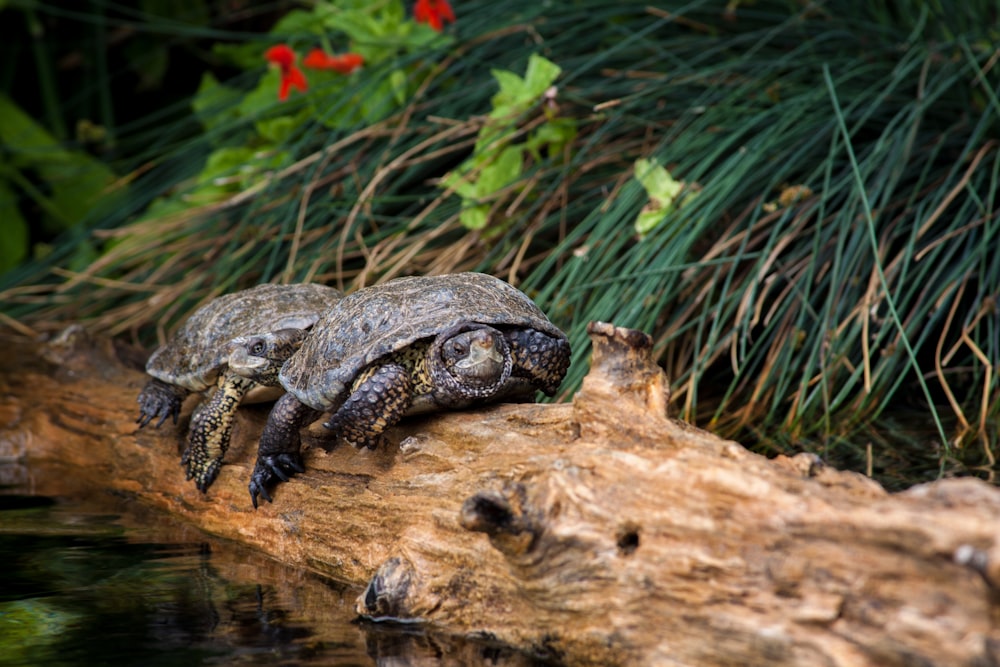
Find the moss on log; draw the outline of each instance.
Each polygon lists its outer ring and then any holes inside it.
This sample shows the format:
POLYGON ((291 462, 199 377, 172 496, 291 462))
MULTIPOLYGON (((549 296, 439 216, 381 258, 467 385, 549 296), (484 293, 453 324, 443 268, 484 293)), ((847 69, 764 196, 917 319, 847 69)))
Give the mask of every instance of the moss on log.
POLYGON ((595 322, 590 329, 594 349, 591 372, 571 404, 510 405, 411 419, 390 430, 385 445, 372 452, 337 446, 316 424, 305 435, 307 472, 278 487, 274 502, 253 511, 246 488, 267 406, 240 408, 226 465, 207 495, 185 480, 179 457, 194 398, 188 401, 180 426, 137 429, 135 399, 145 379, 134 356, 108 341, 92 341, 75 327, 48 344, 8 338, 0 367, 0 455, 21 462, 19 482, 44 495, 84 495, 107 490, 174 515, 210 533, 255 547, 273 558, 332 578, 369 585, 357 602, 359 614, 424 621, 456 635, 485 636, 571 664, 980 665, 1000 663, 1000 490, 976 480, 941 480, 892 495, 861 475, 831 469, 810 454, 769 460, 667 416, 668 382, 649 357, 649 339, 643 334, 595 322))

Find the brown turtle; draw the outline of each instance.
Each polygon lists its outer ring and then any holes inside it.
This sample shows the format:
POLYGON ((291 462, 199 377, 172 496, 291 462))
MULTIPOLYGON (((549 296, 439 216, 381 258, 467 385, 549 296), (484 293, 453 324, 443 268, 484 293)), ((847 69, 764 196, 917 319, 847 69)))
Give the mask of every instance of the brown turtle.
POLYGON ((452 275, 402 278, 357 291, 341 300, 318 321, 302 347, 281 367, 280 382, 287 392, 272 409, 260 441, 257 462, 249 487, 255 508, 258 496, 270 501, 268 487, 302 470, 299 429, 328 411, 334 414, 325 425, 355 447, 374 447, 381 433, 409 413, 464 407, 514 397, 534 396, 536 389, 553 396, 569 368, 570 348, 566 337, 525 294, 503 281, 481 273, 461 273, 452 275))
POLYGON ((139 426, 143 427, 155 419, 157 428, 170 416, 176 424, 182 401, 190 393, 216 388, 210 399, 199 407, 192 418, 187 447, 182 458, 189 479, 194 478, 199 489, 205 492, 217 475, 228 444, 237 405, 243 400, 264 400, 276 398, 282 391, 278 383, 278 369, 300 345, 308 330, 342 295, 339 291, 323 285, 309 283, 288 285, 265 284, 216 298, 192 314, 171 339, 152 354, 146 365, 146 372, 152 376, 139 395, 139 426), (229 360, 239 356, 241 368, 253 368, 254 380, 233 371, 229 360))

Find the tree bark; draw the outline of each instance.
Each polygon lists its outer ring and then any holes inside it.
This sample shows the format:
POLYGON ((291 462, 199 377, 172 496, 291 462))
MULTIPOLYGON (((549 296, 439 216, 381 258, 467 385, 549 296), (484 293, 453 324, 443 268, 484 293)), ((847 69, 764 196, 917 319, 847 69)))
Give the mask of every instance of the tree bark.
POLYGON ((769 460, 667 416, 668 381, 651 360, 646 334, 594 323, 592 370, 570 404, 508 405, 404 420, 375 452, 336 446, 316 423, 304 433, 306 472, 275 489, 274 502, 254 511, 246 488, 267 406, 241 407, 225 465, 207 495, 186 480, 179 462, 187 420, 197 399, 189 398, 179 426, 138 429, 136 397, 145 379, 135 356, 105 340, 92 342, 76 327, 48 344, 9 339, 0 366, 0 457, 18 461, 12 482, 46 495, 79 496, 107 490, 180 517, 207 532, 250 545, 278 560, 340 580, 369 585, 357 603, 359 614, 427 621, 454 634, 488 637, 574 665, 1000 665, 1000 490, 974 479, 941 480, 892 495, 862 475, 834 470, 808 454, 769 460))

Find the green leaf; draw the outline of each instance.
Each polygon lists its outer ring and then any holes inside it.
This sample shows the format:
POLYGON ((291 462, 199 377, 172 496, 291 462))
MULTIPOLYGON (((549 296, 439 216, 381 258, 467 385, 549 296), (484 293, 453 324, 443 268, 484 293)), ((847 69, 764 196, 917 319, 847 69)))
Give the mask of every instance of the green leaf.
POLYGON ((560 154, 566 145, 571 145, 577 134, 576 122, 569 118, 555 118, 542 125, 531 135, 526 143, 526 148, 536 160, 542 160, 541 150, 546 149, 549 154, 560 154))
POLYGON ((523 165, 523 151, 521 146, 515 145, 506 148, 499 153, 495 160, 481 169, 478 180, 478 190, 481 197, 490 196, 514 182, 521 176, 523 165))
MULTIPOLYGON (((300 10, 296 9, 288 12, 276 22, 270 31, 270 34, 282 39, 292 36, 299 36, 305 34, 321 34, 325 32, 324 27, 317 19, 316 15, 311 11, 300 10)), ((264 49, 261 49, 262 54, 264 49)))
POLYGON ((208 182, 220 178, 231 177, 246 165, 253 161, 254 151, 246 147, 225 147, 214 150, 209 156, 204 167, 197 178, 200 183, 208 182))
POLYGON ((537 54, 530 56, 525 78, 505 70, 493 70, 492 74, 498 83, 499 90, 491 99, 494 108, 489 115, 492 120, 480 130, 471 156, 441 181, 443 186, 454 190, 463 200, 463 208, 460 215, 461 224, 470 229, 482 229, 487 223, 489 206, 477 201, 490 197, 517 182, 523 173, 525 154, 531 152, 538 158, 543 147, 558 151, 577 135, 574 121, 554 119, 532 134, 527 143, 510 145, 515 129, 516 117, 536 104, 561 71, 558 66, 537 54))
POLYGON ((358 14, 371 16, 387 26, 394 27, 405 20, 405 9, 401 0, 384 0, 380 2, 373 3, 368 0, 338 0, 334 2, 317 2, 314 10, 316 17, 320 19, 328 30, 337 30, 344 17, 351 14, 358 14))
POLYGON ((475 200, 479 198, 478 182, 474 180, 470 180, 467 174, 469 170, 462 170, 461 168, 450 172, 442 179, 442 185, 446 188, 450 188, 464 200, 475 200))
POLYGON ((192 108, 204 129, 209 130, 235 122, 240 116, 238 105, 242 96, 241 92, 223 85, 210 73, 205 73, 202 77, 198 90, 192 100, 192 108))
MULTIPOLYGON (((524 104, 527 97, 525 92, 526 88, 524 81, 520 76, 510 71, 494 69, 490 72, 499 85, 499 91, 490 99, 494 109, 490 117, 500 117, 516 113, 524 104)), ((529 106, 532 101, 528 100, 529 106)))
POLYGON ((652 210, 644 208, 638 215, 634 224, 634 228, 639 235, 643 236, 660 224, 666 217, 667 211, 659 209, 652 210))
POLYGON ((427 26, 408 19, 403 3, 398 0, 377 3, 339 0, 336 4, 330 2, 317 4, 315 11, 317 20, 328 32, 343 33, 349 38, 350 44, 345 47, 335 44, 335 50, 349 50, 362 54, 370 66, 394 57, 400 52, 416 52, 425 51, 432 46, 444 46, 454 39, 438 33, 427 26))
POLYGON ((408 78, 405 72, 399 69, 394 69, 389 76, 389 81, 393 91, 394 98, 398 106, 402 107, 406 102, 410 95, 408 78))
POLYGON ((635 161, 634 170, 635 177, 648 193, 649 201, 639 213, 634 224, 637 233, 644 235, 661 223, 671 212, 688 202, 697 195, 697 191, 692 190, 679 200, 677 198, 685 186, 685 182, 675 180, 665 168, 654 159, 640 159, 635 161))
POLYGON ((324 12, 322 17, 323 25, 330 30, 344 33, 352 40, 358 42, 370 42, 385 35, 389 31, 387 26, 367 12, 354 10, 353 11, 331 12, 324 12))
POLYGON ((122 191, 109 196, 106 190, 115 180, 115 175, 105 164, 83 152, 66 149, 46 130, 4 95, 0 94, 0 142, 4 147, 9 167, 16 171, 31 173, 32 180, 44 182, 44 188, 33 188, 28 194, 36 199, 39 206, 49 213, 43 220, 47 230, 56 231, 68 228, 85 217, 94 214, 95 207, 99 204, 111 206, 122 191))
POLYGON ((173 215, 186 211, 191 208, 191 205, 175 194, 170 194, 156 199, 148 206, 139 219, 141 221, 166 219, 173 215))
POLYGON ((280 144, 289 139, 305 120, 303 116, 309 114, 308 109, 294 117, 289 115, 257 121, 255 127, 262 138, 274 144, 280 144))
POLYGON ((650 198, 654 200, 662 207, 668 205, 683 187, 683 183, 673 179, 669 172, 654 159, 648 160, 641 158, 635 161, 634 170, 636 178, 643 186, 650 198))
POLYGON ((545 92, 555 81, 561 72, 561 67, 534 52, 530 57, 525 77, 525 85, 526 93, 538 100, 545 92))
POLYGON ((402 44, 411 52, 417 52, 424 51, 430 48, 442 48, 451 44, 456 40, 451 35, 435 31, 427 24, 408 21, 401 24, 398 34, 402 44))
MULTIPOLYGON (((238 113, 245 116, 254 117, 275 110, 281 103, 278 98, 281 75, 277 68, 269 68, 261 78, 256 88, 246 93, 237 107, 238 113)), ((301 92, 297 90, 292 90, 285 104, 289 104, 301 92)))
POLYGON ((518 115, 531 108, 543 95, 554 82, 561 72, 561 67, 537 54, 531 54, 524 78, 505 70, 491 70, 492 74, 499 84, 500 89, 491 100, 494 108, 489 116, 495 119, 503 119, 518 115))
POLYGON ((223 147, 212 152, 198 178, 199 185, 196 190, 185 195, 189 198, 197 198, 206 193, 213 197, 219 194, 240 191, 258 182, 263 172, 276 169, 287 163, 289 156, 288 151, 272 150, 257 150, 246 147, 223 147))
POLYGON ((468 229, 473 230, 479 230, 484 228, 487 224, 490 205, 476 205, 463 208, 460 212, 459 217, 461 224, 468 229))

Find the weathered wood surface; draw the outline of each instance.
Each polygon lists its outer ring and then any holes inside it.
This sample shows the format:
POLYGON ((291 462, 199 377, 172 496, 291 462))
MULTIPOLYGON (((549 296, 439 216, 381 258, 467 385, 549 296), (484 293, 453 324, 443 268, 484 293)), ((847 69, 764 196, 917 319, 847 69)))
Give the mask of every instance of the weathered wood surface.
POLYGON ((43 494, 82 495, 111 491, 175 515, 211 533, 254 546, 272 557, 344 581, 372 584, 357 606, 368 614, 423 619, 454 633, 484 635, 581 665, 992 665, 1000 663, 1000 490, 975 480, 944 480, 891 495, 863 476, 826 467, 807 455, 770 460, 666 417, 667 384, 662 374, 649 360, 642 335, 597 326, 593 368, 571 404, 506 406, 410 420, 390 431, 387 445, 373 452, 330 447, 317 424, 306 436, 308 472, 277 488, 274 503, 253 511, 246 487, 266 407, 241 408, 226 466, 206 496, 185 481, 179 461, 182 428, 136 429, 136 397, 145 379, 104 341, 93 344, 73 334, 47 346, 8 339, 0 363, 0 456, 22 461, 20 482, 43 494))

